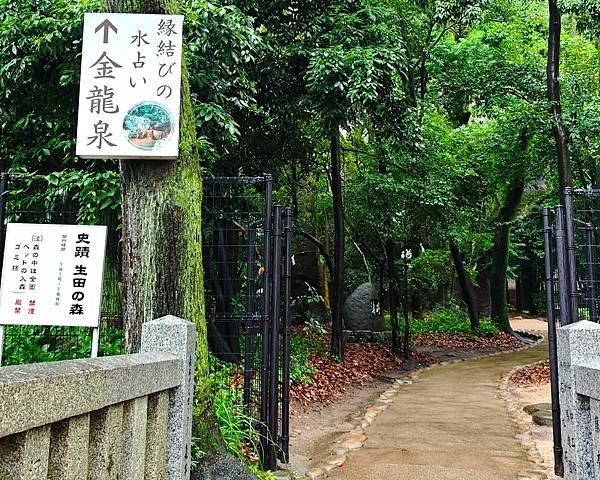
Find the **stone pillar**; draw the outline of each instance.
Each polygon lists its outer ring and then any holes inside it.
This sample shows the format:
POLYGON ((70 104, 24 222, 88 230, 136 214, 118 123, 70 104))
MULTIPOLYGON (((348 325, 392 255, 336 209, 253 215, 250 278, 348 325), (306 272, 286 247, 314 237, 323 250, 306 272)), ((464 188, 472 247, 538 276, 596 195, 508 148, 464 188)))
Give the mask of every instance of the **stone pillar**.
POLYGON ((183 320, 173 316, 166 316, 142 325, 141 352, 161 352, 170 353, 181 357, 183 361, 180 375, 181 385, 171 392, 169 398, 168 432, 166 475, 166 480, 190 480, 193 397, 194 374, 196 359, 196 338, 195 325, 191 322, 183 320))
POLYGON ((600 465, 594 461, 594 453, 599 454, 599 445, 593 445, 593 426, 590 409, 590 398, 577 393, 576 377, 578 366, 588 362, 592 359, 600 359, 600 325, 587 321, 581 321, 560 328, 557 332, 558 366, 559 374, 559 393, 561 413, 562 445, 563 449, 565 472, 565 480, 591 480, 595 478, 595 471, 600 471, 600 465))

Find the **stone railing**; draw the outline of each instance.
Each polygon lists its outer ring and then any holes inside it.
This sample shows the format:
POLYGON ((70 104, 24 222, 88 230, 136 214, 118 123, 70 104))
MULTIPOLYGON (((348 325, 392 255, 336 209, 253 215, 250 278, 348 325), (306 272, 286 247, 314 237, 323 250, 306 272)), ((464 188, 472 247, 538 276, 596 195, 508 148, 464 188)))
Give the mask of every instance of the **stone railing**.
POLYGON ((560 410, 565 480, 588 480, 600 478, 600 325, 587 321, 581 321, 558 329, 557 337, 560 410))
POLYGON ((168 316, 143 325, 141 353, 137 354, 0 368, 0 480, 109 480, 152 479, 185 480, 190 479, 191 439, 191 416, 193 400, 193 370, 195 363, 195 327, 192 323, 168 316))

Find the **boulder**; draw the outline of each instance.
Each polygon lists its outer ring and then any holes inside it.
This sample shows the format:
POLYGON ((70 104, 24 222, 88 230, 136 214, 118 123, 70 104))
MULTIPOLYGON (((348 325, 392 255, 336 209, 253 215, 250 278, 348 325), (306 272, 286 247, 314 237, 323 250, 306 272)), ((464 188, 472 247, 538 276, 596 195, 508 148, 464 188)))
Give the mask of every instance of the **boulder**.
POLYGON ((379 301, 375 287, 371 283, 367 282, 358 286, 346 300, 344 307, 344 316, 346 327, 351 330, 360 330, 383 331, 385 327, 384 317, 378 312, 374 314, 374 310, 379 310, 378 301, 379 301))

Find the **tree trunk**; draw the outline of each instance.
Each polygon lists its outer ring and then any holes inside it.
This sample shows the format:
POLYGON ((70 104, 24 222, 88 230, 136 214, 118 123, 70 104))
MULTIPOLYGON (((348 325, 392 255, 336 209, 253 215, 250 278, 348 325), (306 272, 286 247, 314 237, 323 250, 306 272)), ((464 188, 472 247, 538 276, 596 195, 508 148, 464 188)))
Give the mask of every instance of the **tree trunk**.
MULTIPOLYGON (((405 256, 403 264, 403 307, 404 321, 403 344, 403 356, 406 360, 410 358, 410 328, 409 309, 408 286, 408 260, 405 256)), ((405 250, 406 253, 406 247, 405 250)))
MULTIPOLYGON (((125 300, 124 319, 126 343, 129 352, 138 351, 140 344, 141 323, 169 314, 194 322, 197 330, 197 359, 195 377, 194 436, 201 440, 200 449, 206 452, 212 452, 221 442, 218 428, 212 408, 208 370, 208 348, 204 304, 201 221, 202 183, 198 152, 195 147, 196 143, 195 124, 191 102, 187 67, 184 60, 182 67, 182 76, 180 132, 180 155, 176 161, 142 160, 122 160, 120 164, 123 201, 123 273, 125 300)), ((105 0, 108 12, 179 14, 179 0, 105 0)))
POLYGON ((389 280, 389 295, 390 315, 392 334, 392 351, 397 354, 400 353, 399 330, 398 311, 399 299, 398 274, 396 265, 395 248, 394 240, 389 239, 386 243, 387 256, 388 260, 389 280))
POLYGON ((501 209, 494 232, 492 262, 490 269, 490 284, 491 318, 498 326, 503 331, 512 334, 513 332, 509 321, 506 286, 509 251, 510 233, 511 229, 510 222, 515 216, 523 194, 524 188, 524 181, 517 173, 512 181, 508 191, 504 207, 501 209))
POLYGON ((343 304, 344 274, 344 246, 345 238, 341 177, 341 160, 340 135, 339 130, 336 126, 336 130, 332 133, 331 142, 331 183, 333 202, 334 232, 334 277, 332 297, 332 320, 331 353, 333 357, 343 360, 344 355, 342 334, 343 326, 343 304))
POLYGON ((555 141, 557 152, 557 157, 561 203, 564 204, 564 192, 565 188, 571 186, 572 182, 568 144, 569 140, 569 132, 563 120, 562 114, 560 80, 560 62, 561 32, 562 28, 561 21, 561 13, 558 7, 556 0, 549 0, 549 26, 548 45, 547 68, 547 81, 548 99, 550 103, 550 107, 552 126, 552 131, 555 141))
POLYGON ((467 307, 470 321, 471 329, 474 330, 479 327, 480 321, 477 303, 474 294, 471 280, 464 266, 461 254, 457 245, 454 241, 451 241, 449 245, 455 268, 461 289, 463 299, 467 307))

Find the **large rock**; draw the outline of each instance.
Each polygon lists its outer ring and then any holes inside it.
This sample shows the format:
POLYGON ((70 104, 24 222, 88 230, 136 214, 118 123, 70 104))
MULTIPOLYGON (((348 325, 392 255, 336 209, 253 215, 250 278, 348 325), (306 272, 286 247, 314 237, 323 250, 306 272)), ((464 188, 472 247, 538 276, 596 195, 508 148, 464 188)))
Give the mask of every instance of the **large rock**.
MULTIPOLYGON (((347 298, 344 307, 344 317, 347 329, 354 330, 363 330, 382 331, 386 328, 383 315, 373 313, 374 307, 373 302, 379 301, 375 288, 371 283, 367 282, 357 287, 353 293, 347 298)), ((377 303, 377 310, 381 310, 380 309, 377 303)))

